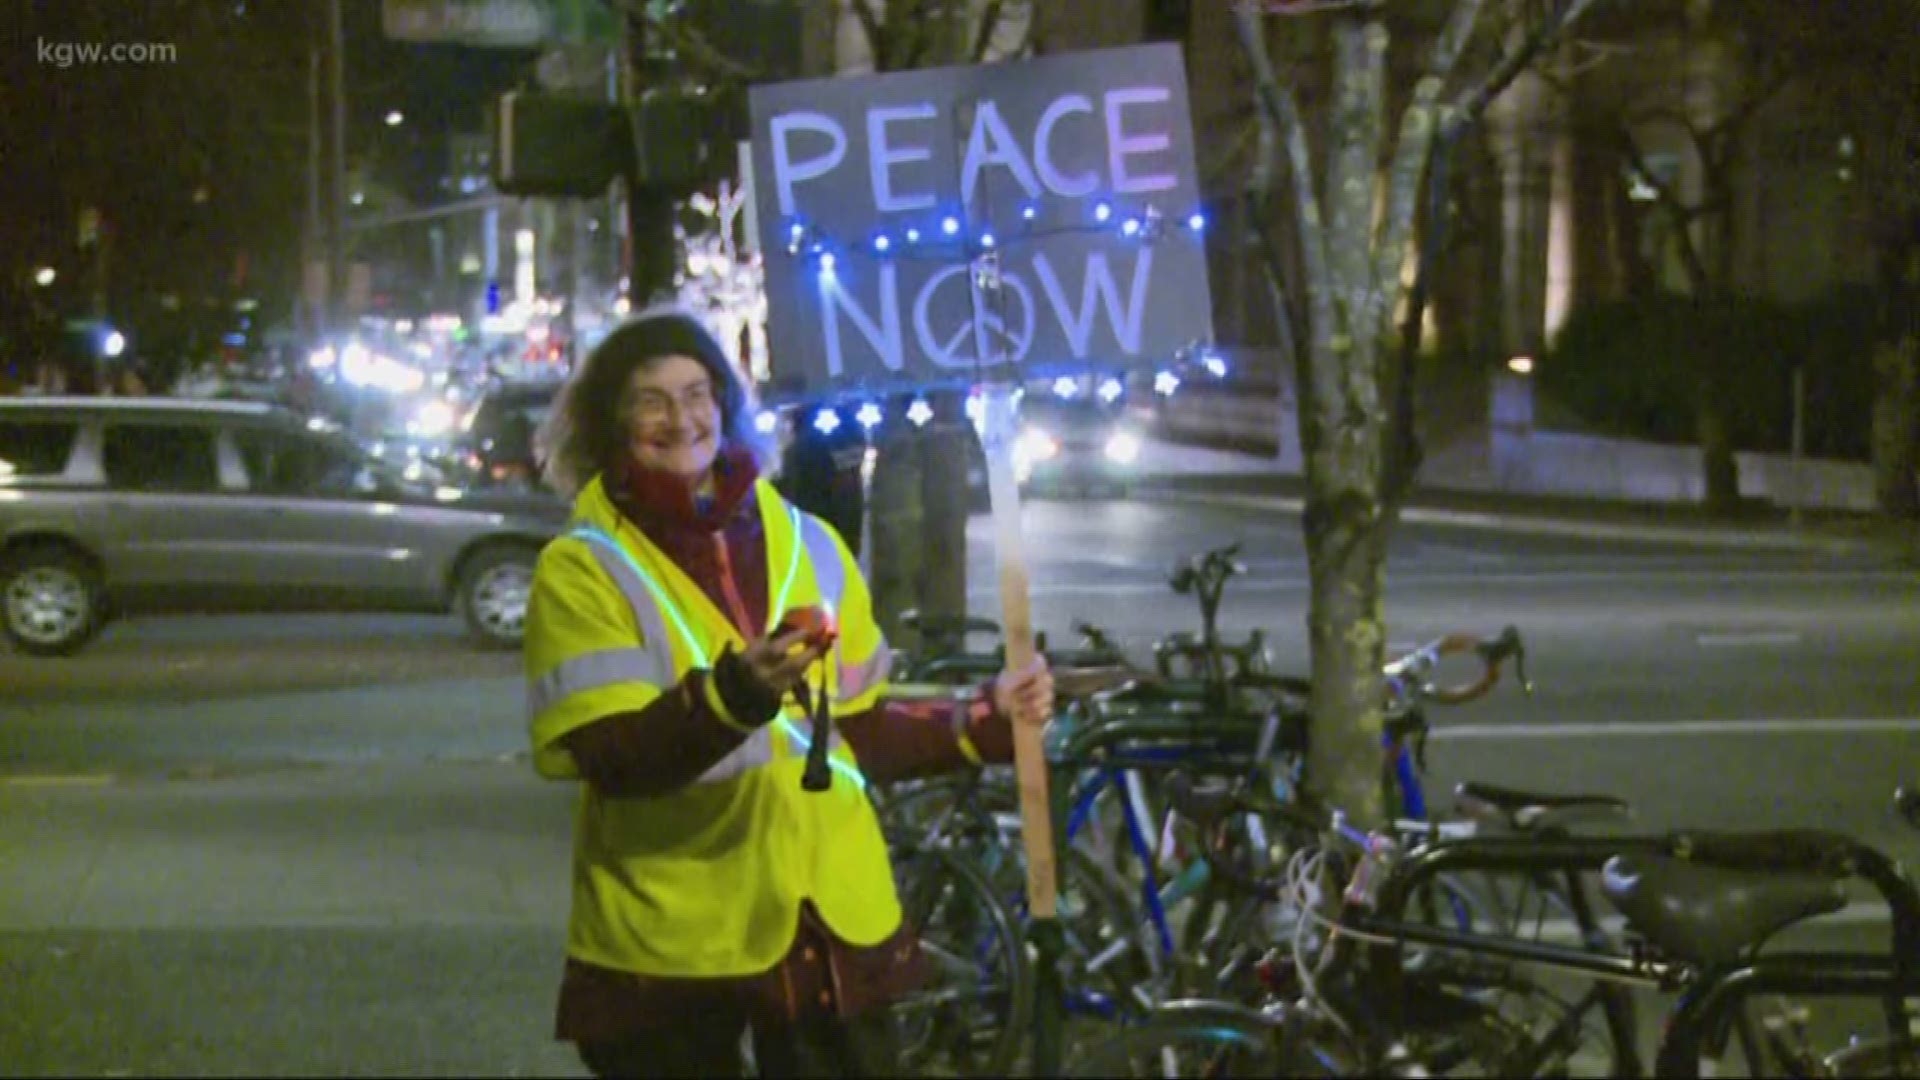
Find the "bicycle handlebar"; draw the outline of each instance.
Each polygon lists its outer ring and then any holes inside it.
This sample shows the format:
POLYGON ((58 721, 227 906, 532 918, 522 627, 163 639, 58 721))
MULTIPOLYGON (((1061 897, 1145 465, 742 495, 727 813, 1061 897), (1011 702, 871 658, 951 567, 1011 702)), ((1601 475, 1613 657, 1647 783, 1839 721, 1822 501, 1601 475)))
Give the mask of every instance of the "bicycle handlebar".
POLYGON ((1184 595, 1203 587, 1212 590, 1220 589, 1227 578, 1246 573, 1247 568, 1236 559, 1241 545, 1237 542, 1204 553, 1194 557, 1174 571, 1169 582, 1175 592, 1184 595))
POLYGON ((1465 704, 1489 693, 1499 681, 1504 663, 1509 659, 1515 660, 1517 678, 1524 693, 1531 694, 1534 686, 1525 673, 1525 645, 1517 628, 1510 625, 1491 640, 1463 632, 1448 633, 1385 665, 1382 672, 1394 689, 1445 705, 1465 704), (1442 686, 1427 680, 1443 658, 1472 652, 1481 660, 1482 669, 1477 678, 1466 682, 1442 686))

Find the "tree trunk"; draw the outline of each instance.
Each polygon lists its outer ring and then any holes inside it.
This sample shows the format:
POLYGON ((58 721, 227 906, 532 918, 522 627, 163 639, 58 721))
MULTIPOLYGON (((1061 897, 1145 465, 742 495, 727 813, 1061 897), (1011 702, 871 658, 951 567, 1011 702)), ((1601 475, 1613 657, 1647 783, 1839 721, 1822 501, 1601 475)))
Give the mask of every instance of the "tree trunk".
POLYGON ((1920 518, 1920 417, 1920 338, 1911 336, 1879 347, 1874 358, 1876 388, 1872 425, 1872 457, 1877 503, 1887 515, 1908 519, 1920 518))
POLYGON ((1387 815, 1381 780, 1383 701, 1380 671, 1384 660, 1384 561, 1386 529, 1378 501, 1338 505, 1317 489, 1309 494, 1305 529, 1311 576, 1309 627, 1312 662, 1312 710, 1315 717, 1340 717, 1342 722, 1314 724, 1307 771, 1312 791, 1361 823, 1380 823, 1387 815))
POLYGON ((1704 503, 1711 511, 1726 511, 1739 505, 1739 475, 1730 425, 1727 418, 1721 373, 1713 369, 1716 365, 1710 357, 1703 360, 1709 369, 1701 373, 1696 414, 1696 436, 1701 450, 1704 473, 1704 503))

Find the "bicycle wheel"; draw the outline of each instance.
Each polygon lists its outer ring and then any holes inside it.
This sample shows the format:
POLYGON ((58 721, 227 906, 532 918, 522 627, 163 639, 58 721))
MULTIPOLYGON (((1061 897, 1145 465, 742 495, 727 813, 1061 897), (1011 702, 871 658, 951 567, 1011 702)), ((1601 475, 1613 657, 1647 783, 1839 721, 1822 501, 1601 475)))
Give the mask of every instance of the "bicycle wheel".
POLYGON ((978 774, 957 774, 895 784, 874 800, 883 831, 895 844, 967 847, 990 838, 996 829, 995 815, 1015 806, 1010 782, 996 773, 978 774))
MULTIPOLYGON (((1570 1077, 1602 1077, 1633 1074, 1639 1070, 1637 1002, 1627 987, 1572 978, 1557 980, 1551 988, 1524 973, 1515 963, 1438 948, 1408 947, 1405 963, 1444 980, 1486 1005, 1537 1044, 1534 1064, 1520 1063, 1538 1074, 1570 1077)), ((1565 884, 1554 877, 1481 873, 1436 875, 1410 898, 1408 918, 1491 939, 1547 940, 1564 935, 1566 944, 1580 943, 1574 909, 1564 893, 1565 884)))
POLYGON ((1064 1075, 1076 1077, 1331 1077, 1357 1075, 1361 1065, 1343 1036, 1334 1026, 1301 1016, 1286 1019, 1225 1001, 1194 999, 1167 1003, 1142 1021, 1070 1060, 1064 1075))
POLYGON ((895 875, 904 915, 918 931, 922 950, 933 972, 926 987, 892 1005, 902 1053, 899 1062, 902 1073, 921 1076, 1005 1076, 1020 1048, 1033 1010, 1033 979, 1020 929, 985 877, 965 860, 946 850, 908 847, 894 851, 895 875))
POLYGON ((1850 1080, 1876 1080, 1886 1078, 1920 1076, 1920 1039, 1903 1036, 1861 1042, 1825 1057, 1821 1063, 1825 1070, 1821 1075, 1850 1080))

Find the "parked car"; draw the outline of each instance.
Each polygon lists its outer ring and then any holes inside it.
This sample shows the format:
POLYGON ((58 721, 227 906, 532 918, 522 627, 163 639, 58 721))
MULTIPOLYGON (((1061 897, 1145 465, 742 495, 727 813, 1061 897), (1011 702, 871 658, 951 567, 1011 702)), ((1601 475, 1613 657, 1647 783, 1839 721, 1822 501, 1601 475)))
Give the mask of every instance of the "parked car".
POLYGON ((531 490, 539 487, 542 464, 534 446, 534 435, 549 416, 561 383, 554 381, 533 383, 503 383, 487 391, 479 398, 455 443, 454 458, 463 464, 470 486, 483 489, 531 490))
POLYGON ((456 612, 484 646, 518 646, 534 564, 540 548, 564 527, 568 508, 553 495, 492 496, 416 484, 339 433, 276 406, 250 402, 51 397, 0 400, 0 628, 19 651, 40 656, 68 655, 84 647, 113 613, 149 610, 368 610, 456 612))

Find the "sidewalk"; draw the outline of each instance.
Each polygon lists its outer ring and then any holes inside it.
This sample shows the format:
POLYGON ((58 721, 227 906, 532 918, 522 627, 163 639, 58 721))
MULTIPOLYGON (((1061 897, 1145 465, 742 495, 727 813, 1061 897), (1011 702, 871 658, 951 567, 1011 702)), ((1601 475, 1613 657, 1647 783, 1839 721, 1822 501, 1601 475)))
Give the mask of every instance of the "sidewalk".
MULTIPOLYGON (((1414 491, 1401 511, 1400 521, 1425 525, 1594 540, 1715 546, 1758 550, 1805 551, 1837 556, 1874 556, 1897 559, 1920 568, 1920 525, 1896 523, 1875 515, 1839 511, 1807 512, 1796 525, 1786 510, 1770 506, 1746 507, 1732 515, 1713 515, 1698 505, 1615 501, 1421 487, 1414 491)), ((1143 498, 1295 513, 1301 510, 1306 492, 1304 477, 1273 472, 1272 459, 1253 454, 1151 441, 1142 457, 1142 476, 1133 491, 1143 498)))

